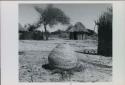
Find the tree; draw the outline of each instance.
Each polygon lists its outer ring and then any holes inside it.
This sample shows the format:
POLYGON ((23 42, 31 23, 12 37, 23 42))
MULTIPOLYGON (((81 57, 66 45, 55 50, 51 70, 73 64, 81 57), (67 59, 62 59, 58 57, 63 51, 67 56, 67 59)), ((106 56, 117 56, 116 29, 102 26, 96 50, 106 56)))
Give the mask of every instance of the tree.
POLYGON ((53 27, 53 25, 55 25, 59 23, 64 24, 62 25, 67 24, 69 24, 70 18, 69 20, 69 16, 68 18, 63 11, 61 9, 53 7, 53 5, 49 5, 44 9, 37 7, 35 7, 36 11, 40 14, 40 18, 37 24, 38 24, 39 27, 42 23, 43 24, 45 32, 46 40, 48 40, 47 27, 48 26, 53 27))
POLYGON ((112 54, 112 8, 110 8, 106 11, 108 12, 105 12, 101 15, 96 23, 98 26, 98 54, 109 56, 113 55, 112 54))

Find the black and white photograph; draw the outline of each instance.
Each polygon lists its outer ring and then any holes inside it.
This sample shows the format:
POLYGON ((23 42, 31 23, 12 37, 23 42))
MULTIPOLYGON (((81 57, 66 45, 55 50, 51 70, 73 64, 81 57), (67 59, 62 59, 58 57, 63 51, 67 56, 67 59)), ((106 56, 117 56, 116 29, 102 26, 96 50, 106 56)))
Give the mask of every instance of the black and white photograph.
POLYGON ((18 6, 18 36, 19 44, 18 42, 19 47, 18 52, 19 57, 18 60, 18 71, 19 75, 18 78, 19 82, 55 82, 83 82, 81 83, 88 82, 112 82, 112 69, 113 67, 112 62, 113 55, 112 51, 113 39, 112 33, 113 29, 112 22, 113 24, 113 8, 111 3, 55 3, 50 3, 52 4, 44 3, 20 3, 18 6))

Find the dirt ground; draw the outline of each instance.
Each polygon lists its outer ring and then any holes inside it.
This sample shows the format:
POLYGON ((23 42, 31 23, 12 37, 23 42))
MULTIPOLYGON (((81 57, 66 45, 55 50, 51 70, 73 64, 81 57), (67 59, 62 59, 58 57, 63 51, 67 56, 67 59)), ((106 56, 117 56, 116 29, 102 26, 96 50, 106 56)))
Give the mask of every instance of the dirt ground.
POLYGON ((97 50, 97 41, 95 40, 63 40, 59 39, 57 40, 50 40, 46 41, 42 40, 37 41, 33 40, 20 40, 19 43, 19 81, 22 82, 63 82, 61 81, 65 82, 69 81, 78 82, 108 82, 112 81, 112 59, 111 57, 107 57, 98 55, 93 55, 81 53, 86 49, 92 49, 97 50), (56 45, 60 43, 69 43, 70 46, 72 46, 77 55, 77 58, 81 61, 83 70, 82 71, 74 72, 70 79, 61 79, 61 75, 58 73, 52 74, 51 70, 48 70, 42 67, 44 65, 48 63, 48 56, 49 54, 56 45))

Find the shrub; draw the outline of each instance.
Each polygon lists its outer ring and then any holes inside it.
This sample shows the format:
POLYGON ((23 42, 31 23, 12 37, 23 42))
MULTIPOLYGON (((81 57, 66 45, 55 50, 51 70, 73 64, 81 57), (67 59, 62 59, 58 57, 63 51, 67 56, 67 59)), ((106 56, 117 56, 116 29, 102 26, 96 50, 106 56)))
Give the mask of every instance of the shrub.
POLYGON ((22 40, 43 40, 44 37, 43 32, 39 31, 35 31, 31 32, 32 31, 27 32, 29 31, 23 31, 25 32, 21 32, 19 36, 19 39, 22 40))

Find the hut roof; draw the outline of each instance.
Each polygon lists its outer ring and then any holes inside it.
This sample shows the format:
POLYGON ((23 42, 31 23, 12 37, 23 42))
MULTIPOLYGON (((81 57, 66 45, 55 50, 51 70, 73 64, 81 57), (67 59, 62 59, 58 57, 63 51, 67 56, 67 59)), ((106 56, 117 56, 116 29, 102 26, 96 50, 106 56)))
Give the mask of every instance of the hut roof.
POLYGON ((78 22, 73 26, 71 27, 66 31, 71 32, 88 32, 88 31, 84 25, 80 22, 78 22))

